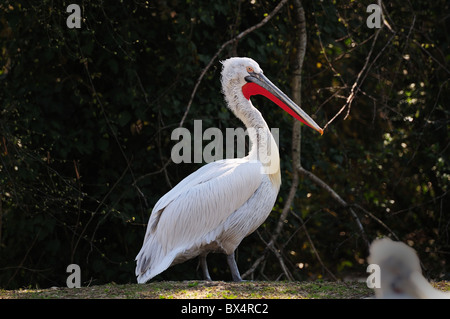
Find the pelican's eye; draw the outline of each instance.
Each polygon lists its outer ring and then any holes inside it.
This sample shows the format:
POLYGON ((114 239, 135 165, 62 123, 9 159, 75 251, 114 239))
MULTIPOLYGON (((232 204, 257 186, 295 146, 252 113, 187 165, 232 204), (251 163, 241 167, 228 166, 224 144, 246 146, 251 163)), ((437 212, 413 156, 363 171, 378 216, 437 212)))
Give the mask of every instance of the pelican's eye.
POLYGON ((250 73, 254 73, 254 69, 252 67, 248 66, 249 67, 246 67, 247 72, 250 73))

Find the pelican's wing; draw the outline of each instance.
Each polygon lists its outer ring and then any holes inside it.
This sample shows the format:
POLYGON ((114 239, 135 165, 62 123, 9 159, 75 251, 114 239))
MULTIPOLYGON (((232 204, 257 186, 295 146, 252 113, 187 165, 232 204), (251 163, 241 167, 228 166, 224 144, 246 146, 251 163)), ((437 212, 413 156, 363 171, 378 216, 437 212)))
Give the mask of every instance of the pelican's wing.
POLYGON ((158 259, 162 259, 173 251, 182 251, 190 248, 204 241, 210 241, 214 239, 207 235, 217 228, 235 211, 249 199, 260 185, 262 180, 262 168, 259 162, 249 162, 244 159, 228 159, 207 164, 184 179, 158 201, 153 210, 148 224, 143 246, 137 257, 138 263, 137 274, 145 272, 147 268, 153 267, 150 263, 157 262, 158 259), (158 247, 158 252, 151 251, 158 247))
POLYGON ((184 179, 158 201, 153 210, 147 230, 146 237, 158 228, 157 235, 161 243, 165 241, 166 249, 170 249, 183 242, 191 241, 214 229, 232 213, 244 204, 253 194, 261 183, 261 166, 259 162, 251 163, 243 159, 228 159, 214 162, 207 164, 184 179))

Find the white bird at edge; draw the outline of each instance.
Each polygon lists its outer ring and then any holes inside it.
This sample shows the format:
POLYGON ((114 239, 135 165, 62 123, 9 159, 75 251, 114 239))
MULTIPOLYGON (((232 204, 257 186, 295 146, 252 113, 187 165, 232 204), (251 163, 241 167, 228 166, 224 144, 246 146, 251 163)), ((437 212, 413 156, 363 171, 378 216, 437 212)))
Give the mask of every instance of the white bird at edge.
POLYGON ((323 130, 305 112, 264 76, 263 72, 257 63, 249 58, 231 58, 222 62, 221 85, 228 107, 247 127, 251 144, 249 154, 243 158, 219 160, 205 165, 185 178, 158 201, 154 207, 150 216, 142 248, 136 258, 136 274, 138 283, 144 283, 174 265, 200 255, 200 262, 205 280, 211 280, 207 266, 206 257, 209 252, 221 252, 227 254, 227 261, 234 281, 242 281, 234 256, 234 252, 243 239, 257 229, 269 215, 274 205, 281 183, 279 152, 274 139, 262 115, 252 104, 249 98, 253 95, 264 95, 297 119, 323 134, 323 130))
POLYGON ((393 241, 387 238, 378 239, 373 242, 370 247, 370 255, 368 259, 369 264, 377 264, 380 268, 380 283, 379 288, 375 288, 375 294, 376 298, 385 299, 450 299, 450 293, 441 291, 433 287, 422 274, 420 262, 415 250, 404 243, 393 241))

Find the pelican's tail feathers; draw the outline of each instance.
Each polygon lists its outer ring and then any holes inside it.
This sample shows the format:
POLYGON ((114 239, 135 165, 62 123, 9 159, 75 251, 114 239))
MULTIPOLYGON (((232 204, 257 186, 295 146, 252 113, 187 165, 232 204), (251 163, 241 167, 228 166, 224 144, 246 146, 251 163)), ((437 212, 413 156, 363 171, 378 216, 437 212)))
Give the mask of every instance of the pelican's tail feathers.
POLYGON ((161 244, 151 238, 145 242, 145 243, 136 257, 137 264, 136 265, 136 274, 138 283, 145 283, 171 266, 178 253, 178 250, 173 250, 167 253, 166 254, 161 244))

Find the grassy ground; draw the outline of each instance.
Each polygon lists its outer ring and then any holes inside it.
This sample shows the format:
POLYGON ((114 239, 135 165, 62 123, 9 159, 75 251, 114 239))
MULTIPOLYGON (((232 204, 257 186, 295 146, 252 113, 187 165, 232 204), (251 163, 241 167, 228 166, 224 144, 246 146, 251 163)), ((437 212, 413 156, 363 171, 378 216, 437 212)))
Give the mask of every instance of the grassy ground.
MULTIPOLYGON (((373 296, 373 291, 367 287, 365 282, 272 282, 252 281, 240 283, 217 281, 213 282, 197 281, 187 281, 177 282, 167 281, 165 282, 156 282, 144 285, 132 284, 119 285, 115 284, 76 288, 25 289, 15 290, 0 290, 0 299, 60 299, 64 298, 81 299, 108 299, 112 298, 129 299, 230 299, 348 299, 358 299, 373 296)), ((433 285, 444 291, 450 291, 450 282, 438 282, 433 285)))

